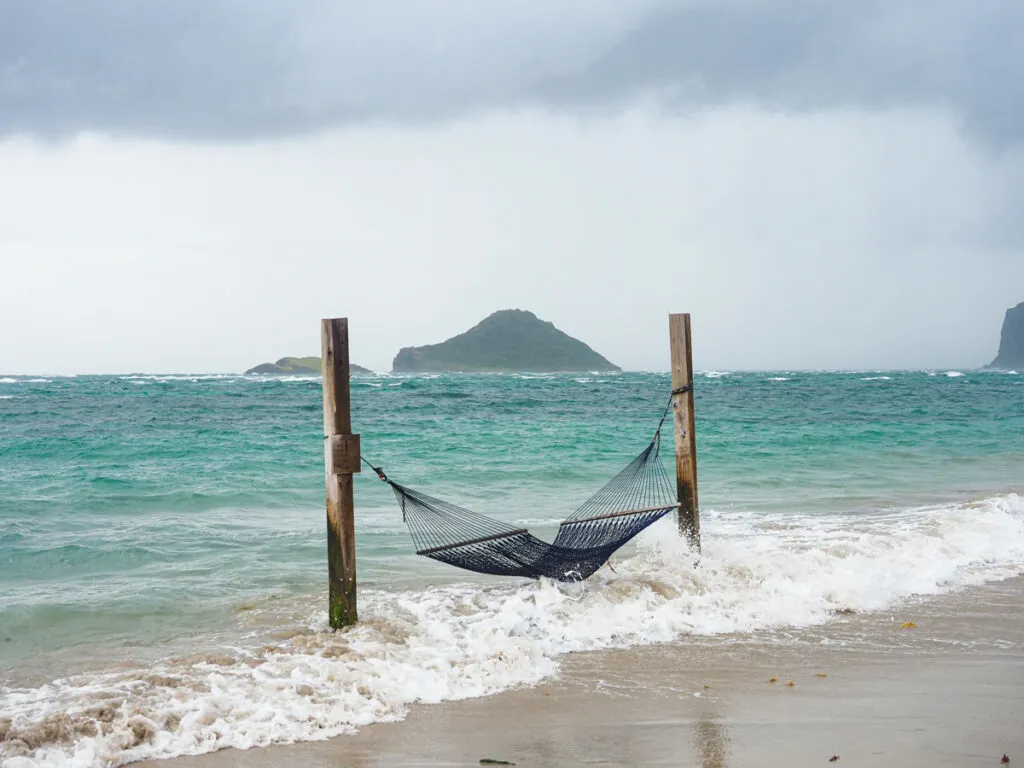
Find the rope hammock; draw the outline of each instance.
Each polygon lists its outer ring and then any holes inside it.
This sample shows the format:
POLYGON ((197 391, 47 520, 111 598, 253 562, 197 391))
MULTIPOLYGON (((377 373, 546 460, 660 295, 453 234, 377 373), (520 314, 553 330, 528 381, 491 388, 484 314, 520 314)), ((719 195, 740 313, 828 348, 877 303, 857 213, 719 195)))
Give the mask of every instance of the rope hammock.
MULTIPOLYGON (((651 443, 632 461, 562 522, 552 543, 541 540, 522 528, 502 522, 401 485, 389 479, 382 469, 364 460, 394 492, 418 554, 451 565, 482 574, 536 578, 545 577, 561 581, 578 581, 588 578, 607 562, 611 555, 642 531, 678 507, 675 489, 660 458, 661 428, 672 402, 671 398, 651 443)), ((685 387, 673 391, 673 396, 689 390, 685 387)))

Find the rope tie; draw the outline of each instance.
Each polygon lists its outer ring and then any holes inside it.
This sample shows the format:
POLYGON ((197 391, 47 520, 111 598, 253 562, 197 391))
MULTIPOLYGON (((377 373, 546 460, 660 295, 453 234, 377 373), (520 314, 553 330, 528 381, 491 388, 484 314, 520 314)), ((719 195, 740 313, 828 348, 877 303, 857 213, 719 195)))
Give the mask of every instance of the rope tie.
POLYGON ((655 435, 656 437, 660 436, 660 432, 669 411, 673 406, 675 396, 693 391, 693 384, 689 384, 672 390, 665 409, 656 429, 655 435))
MULTIPOLYGON (((360 460, 373 470, 381 481, 390 483, 390 480, 384 472, 382 467, 375 467, 360 454, 360 460)), ((326 441, 332 436, 329 435, 324 435, 323 439, 326 441)))
POLYGON ((367 465, 370 469, 374 471, 379 479, 383 482, 391 482, 385 473, 382 467, 374 466, 362 456, 360 455, 361 461, 367 465))

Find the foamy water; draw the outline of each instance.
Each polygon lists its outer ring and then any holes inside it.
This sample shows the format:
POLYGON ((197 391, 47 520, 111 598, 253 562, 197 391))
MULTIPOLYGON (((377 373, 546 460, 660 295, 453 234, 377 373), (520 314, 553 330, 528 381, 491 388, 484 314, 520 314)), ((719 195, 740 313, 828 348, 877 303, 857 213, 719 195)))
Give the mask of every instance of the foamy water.
POLYGON ((117 377, 124 381, 153 382, 160 382, 164 383, 173 382, 186 382, 195 383, 207 381, 218 381, 233 380, 242 378, 241 374, 130 374, 117 377))
POLYGON ((740 635, 821 624, 842 610, 870 611, 890 607, 911 596, 936 594, 1017 575, 1024 571, 1024 497, 1011 494, 965 504, 932 506, 860 515, 776 515, 748 512, 705 512, 704 547, 698 565, 667 519, 644 534, 636 555, 616 560, 578 591, 549 583, 450 584, 411 592, 364 591, 360 596, 362 623, 349 631, 331 633, 318 601, 298 600, 277 616, 246 616, 237 638, 217 650, 191 658, 168 659, 144 669, 120 669, 57 680, 39 687, 1 689, 7 737, 0 747, 4 767, 117 765, 142 758, 202 753, 226 747, 244 748, 340 735, 367 724, 403 719, 412 705, 488 695, 557 674, 560 660, 566 653, 671 641, 691 635, 740 635))
MULTIPOLYGON (((391 492, 368 473, 355 478, 361 626, 334 634, 325 628, 322 418, 318 378, 188 374, 0 380, 0 760, 16 765, 116 765, 133 759, 326 737, 372 722, 403 718, 413 704, 489 694, 556 674, 567 653, 712 635, 717 643, 748 642, 753 632, 783 644, 826 635, 834 611, 873 610, 1021 572, 1024 481, 1024 389, 1020 375, 875 371, 706 373, 695 387, 704 543, 699 568, 665 521, 581 588, 476 577, 415 556, 391 492)), ((553 527, 648 444, 672 384, 667 373, 581 373, 572 375, 370 376, 352 380, 353 421, 366 454, 402 483, 549 536, 553 527)))

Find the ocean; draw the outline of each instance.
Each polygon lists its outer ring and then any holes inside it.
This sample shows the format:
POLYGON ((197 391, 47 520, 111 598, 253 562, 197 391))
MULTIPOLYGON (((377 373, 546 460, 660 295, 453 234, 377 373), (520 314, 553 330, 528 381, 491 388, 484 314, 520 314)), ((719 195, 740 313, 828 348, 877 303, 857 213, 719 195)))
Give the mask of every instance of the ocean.
MULTIPOLYGON (((695 377, 695 398, 703 546, 700 558, 688 550, 668 518, 653 526, 583 586, 480 577, 416 556, 391 492, 369 472, 355 482, 360 626, 337 634, 327 630, 322 415, 318 376, 152 375, 0 378, 0 765, 92 766, 330 737, 373 723, 402 720, 415 705, 476 697, 551 680, 570 653, 700 639, 706 643, 780 642, 854 612, 890 611, 926 596, 940 596, 1024 574, 1024 374, 990 371, 704 372, 695 377)), ((523 526, 549 539, 560 521, 648 444, 669 396, 668 373, 363 376, 352 379, 353 425, 366 456, 401 484, 523 526)))

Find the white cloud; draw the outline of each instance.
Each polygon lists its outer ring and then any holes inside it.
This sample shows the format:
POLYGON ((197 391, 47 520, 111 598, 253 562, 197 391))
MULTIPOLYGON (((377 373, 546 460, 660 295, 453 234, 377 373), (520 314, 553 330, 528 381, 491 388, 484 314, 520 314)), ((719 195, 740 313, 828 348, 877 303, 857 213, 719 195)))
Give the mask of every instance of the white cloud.
POLYGON ((400 346, 441 341, 501 307, 529 308, 627 368, 667 368, 666 313, 693 311, 696 364, 701 367, 915 367, 983 364, 994 355, 1003 310, 1023 298, 1024 262, 1001 235, 1023 163, 1018 152, 992 157, 965 140, 951 114, 932 110, 849 111, 783 115, 734 106, 683 120, 643 107, 613 118, 579 119, 536 111, 506 112, 428 128, 361 127, 287 141, 237 145, 189 145, 84 137, 57 147, 12 140, 0 144, 0 364, 2 372, 234 371, 279 355, 317 353, 320 316, 350 316, 354 361, 384 370, 400 346))

